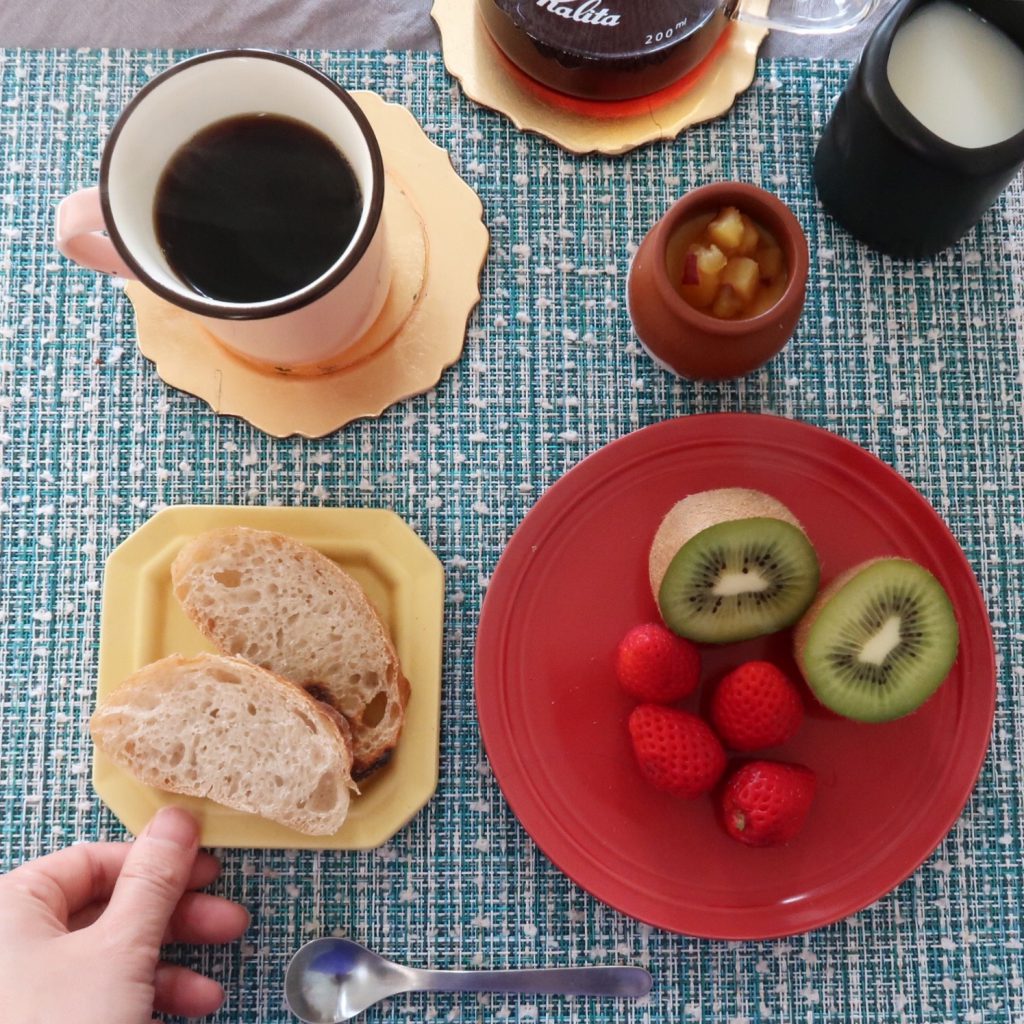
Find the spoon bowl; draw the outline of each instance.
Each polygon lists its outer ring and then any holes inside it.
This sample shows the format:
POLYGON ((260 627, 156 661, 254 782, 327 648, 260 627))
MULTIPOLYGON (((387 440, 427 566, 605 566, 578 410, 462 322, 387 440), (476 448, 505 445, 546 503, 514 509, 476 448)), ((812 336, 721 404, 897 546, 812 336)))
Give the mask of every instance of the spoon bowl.
POLYGON ((388 996, 412 991, 473 992, 498 992, 606 996, 634 998, 648 994, 653 980, 645 969, 622 966, 498 971, 442 971, 414 969, 389 961, 354 941, 342 938, 320 938, 307 943, 296 952, 288 966, 285 979, 285 999, 291 1011, 306 1024, 337 1024, 349 1020, 388 996))

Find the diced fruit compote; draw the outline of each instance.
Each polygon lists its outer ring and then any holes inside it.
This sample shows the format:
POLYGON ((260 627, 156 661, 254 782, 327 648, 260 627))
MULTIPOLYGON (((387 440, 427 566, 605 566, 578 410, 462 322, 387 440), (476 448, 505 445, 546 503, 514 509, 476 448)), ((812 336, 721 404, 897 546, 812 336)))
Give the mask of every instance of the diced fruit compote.
POLYGON ((784 258, 780 248, 774 245, 763 246, 756 250, 755 257, 759 268, 761 281, 766 284, 785 274, 784 258))
POLYGON ((744 301, 733 286, 726 284, 720 287, 710 310, 713 316, 720 319, 733 319, 739 317, 743 311, 744 301))
POLYGON ((719 278, 720 282, 731 286, 745 305, 751 303, 760 285, 760 268, 756 261, 745 256, 737 256, 729 259, 719 278))
POLYGON ((702 215, 680 226, 669 243, 667 258, 669 272, 681 297, 690 305, 719 319, 738 319, 756 316, 773 306, 781 296, 788 281, 788 271, 784 255, 776 239, 765 229, 735 207, 727 206, 714 213, 702 215))
POLYGON ((737 255, 742 256, 749 256, 755 253, 761 240, 760 235, 754 223, 748 218, 744 218, 744 230, 741 242, 737 250, 737 255))
POLYGON ((743 242, 746 225, 743 216, 736 207, 724 207, 715 217, 708 226, 707 231, 708 238, 727 254, 735 252, 740 248, 743 242))
POLYGON ((727 258, 715 244, 691 246, 687 256, 680 290, 684 299, 696 308, 703 308, 712 304, 718 291, 720 276, 727 265, 727 258))

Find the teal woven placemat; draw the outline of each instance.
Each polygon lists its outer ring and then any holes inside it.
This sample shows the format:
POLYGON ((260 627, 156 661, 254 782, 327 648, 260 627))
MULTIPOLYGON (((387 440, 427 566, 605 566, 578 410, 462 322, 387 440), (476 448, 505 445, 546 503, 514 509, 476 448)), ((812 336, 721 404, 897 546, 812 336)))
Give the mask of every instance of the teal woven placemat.
POLYGON ((864 251, 820 213, 808 176, 813 147, 849 69, 832 63, 768 63, 729 118, 620 159, 574 158, 465 101, 434 55, 300 53, 350 87, 371 88, 410 107, 482 198, 494 241, 464 356, 432 392, 318 442, 272 441, 240 421, 214 418, 199 400, 167 389, 133 347, 130 307, 112 283, 68 264, 51 251, 53 210, 59 196, 96 180, 101 139, 132 92, 180 55, 150 52, 8 53, 0 54, 0 751, 0 869, 72 841, 123 835, 91 791, 86 723, 94 697, 101 567, 112 547, 164 504, 197 503, 377 506, 395 508, 447 565, 447 612, 441 785, 430 807, 384 848, 364 854, 228 853, 220 890, 253 908, 254 923, 242 946, 180 955, 223 981, 230 997, 217 1021, 284 1022, 280 991, 285 960, 302 939, 335 929, 416 964, 505 966, 633 961, 650 965, 658 984, 650 999, 637 1005, 471 997, 401 998, 372 1011, 370 1020, 715 1022, 1024 1022, 1021 799, 1022 595, 1022 327, 1024 323, 1024 200, 1019 181, 962 244, 928 264, 895 263, 864 251), (719 410, 764 411, 803 419, 842 434, 882 457, 922 490, 947 519, 979 575, 992 615, 999 661, 1000 703, 991 754, 968 812, 933 857, 898 890, 858 916, 807 937, 753 944, 702 942, 651 930, 598 904, 552 868, 508 812, 481 750, 472 700, 472 653, 481 597, 505 542, 540 493, 569 467, 613 438, 666 417, 719 410), (623 294, 630 255, 645 231, 675 197, 694 185, 721 178, 749 179, 781 194, 807 228, 813 267, 806 314, 794 342, 764 370, 738 383, 696 386, 657 370, 632 338, 623 294))

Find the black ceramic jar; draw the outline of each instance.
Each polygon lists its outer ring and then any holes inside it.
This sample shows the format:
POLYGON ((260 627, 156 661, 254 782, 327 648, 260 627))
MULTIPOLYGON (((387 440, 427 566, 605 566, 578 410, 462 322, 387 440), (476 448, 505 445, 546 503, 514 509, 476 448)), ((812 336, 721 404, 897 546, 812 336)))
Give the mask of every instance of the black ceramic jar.
MULTIPOLYGON (((830 213, 857 238, 881 252, 904 258, 927 258, 955 243, 980 220, 1024 162, 1024 131, 994 145, 972 148, 958 146, 936 135, 915 118, 898 99, 889 81, 888 64, 894 36, 910 15, 930 0, 899 0, 873 32, 819 142, 814 163, 814 177, 821 200, 830 213)), ((1020 0, 956 0, 1024 46, 1024 2, 1020 0)))

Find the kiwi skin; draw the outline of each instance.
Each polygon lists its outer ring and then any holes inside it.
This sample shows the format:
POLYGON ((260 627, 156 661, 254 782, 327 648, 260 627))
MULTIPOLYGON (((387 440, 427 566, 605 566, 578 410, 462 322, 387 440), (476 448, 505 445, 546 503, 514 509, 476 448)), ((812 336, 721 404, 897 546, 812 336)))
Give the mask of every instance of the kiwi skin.
POLYGON ((767 518, 783 520, 804 532, 802 526, 789 509, 776 499, 760 491, 742 488, 722 488, 695 493, 676 503, 661 521, 651 546, 648 565, 651 590, 657 602, 664 574, 675 556, 688 541, 709 527, 725 522, 753 518, 767 518))
POLYGON ((719 644, 737 642, 789 628, 808 607, 818 587, 819 569, 817 556, 806 532, 791 511, 774 497, 759 491, 743 488, 720 488, 692 494, 672 507, 659 526, 650 549, 648 567, 652 591, 665 624, 678 634, 698 643, 719 644), (731 537, 727 543, 743 542, 729 524, 750 530, 750 537, 792 538, 787 542, 804 549, 804 556, 793 555, 802 571, 783 603, 774 607, 752 609, 755 613, 731 619, 726 614, 712 623, 690 613, 680 613, 677 599, 680 587, 689 587, 687 570, 680 566, 672 573, 677 562, 688 563, 684 553, 703 537, 724 532, 731 537), (674 580, 667 592, 665 585, 671 574, 674 580))
MULTIPOLYGON (((923 570, 916 562, 897 556, 888 556, 869 559, 845 571, 820 590, 815 599, 794 628, 793 635, 794 656, 798 667, 812 692, 817 696, 813 683, 809 675, 804 655, 810 633, 819 615, 832 598, 842 590, 846 584, 872 566, 881 562, 905 562, 923 570)), ((943 682, 945 677, 914 706, 892 716, 855 719, 860 721, 871 722, 889 721, 910 713, 930 698, 943 682)), ((953 632, 957 634, 955 614, 950 603, 950 610, 953 617, 953 632)), ((954 635, 954 650, 958 643, 958 636, 954 635)), ((837 708, 831 708, 838 713, 850 718, 837 708)))

